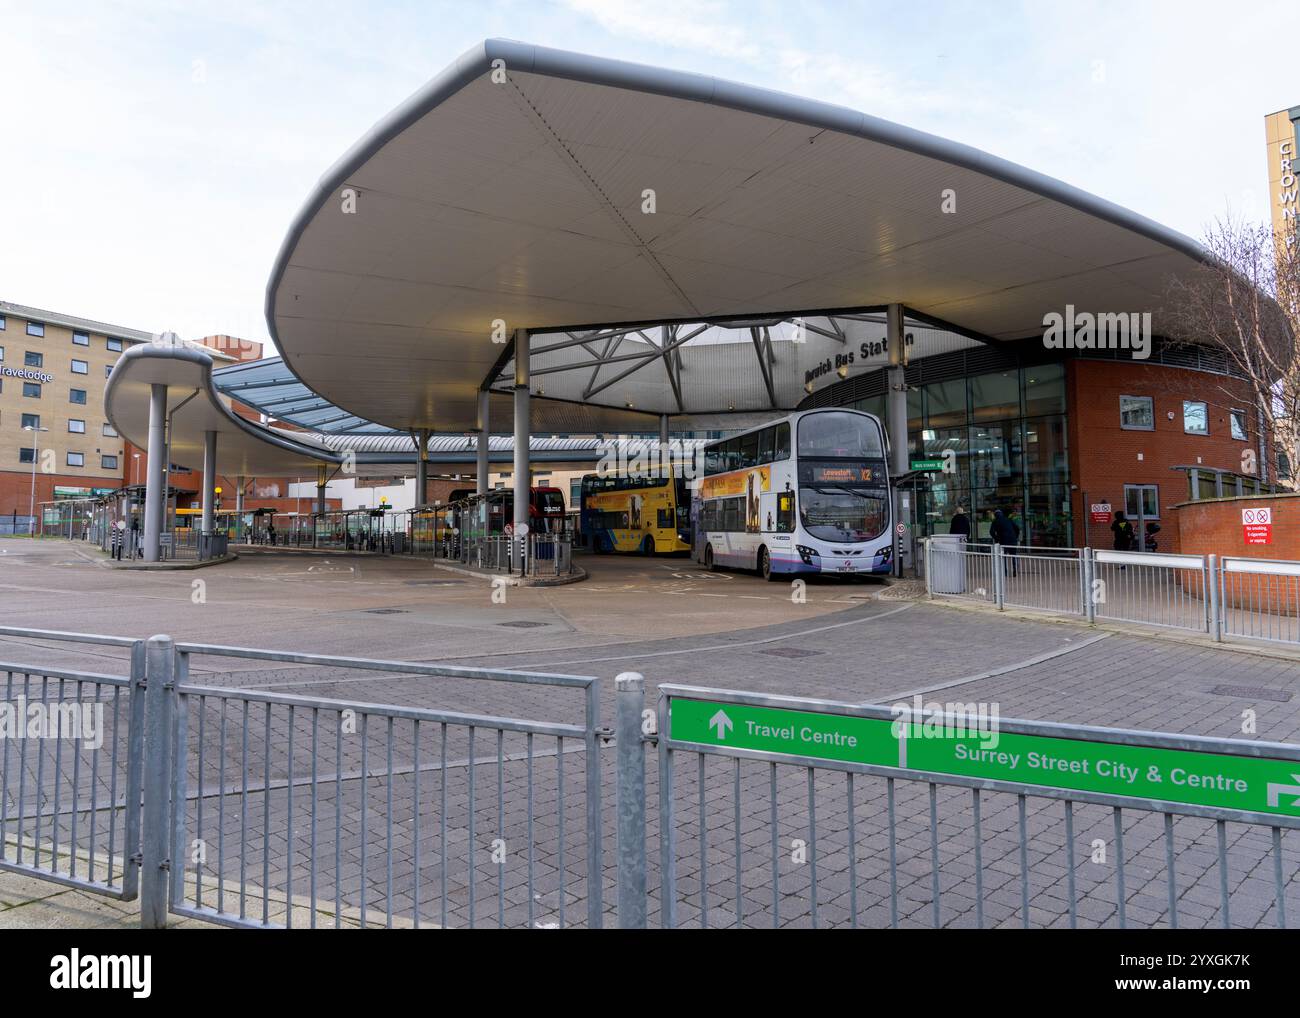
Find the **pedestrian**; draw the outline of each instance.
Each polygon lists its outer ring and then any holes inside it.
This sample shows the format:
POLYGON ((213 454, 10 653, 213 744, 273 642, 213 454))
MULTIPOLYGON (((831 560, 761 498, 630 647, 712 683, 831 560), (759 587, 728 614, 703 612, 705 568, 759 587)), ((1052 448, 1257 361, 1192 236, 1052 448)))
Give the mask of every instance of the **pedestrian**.
POLYGON ((276 532, 272 521, 268 521, 267 533, 268 537, 268 541, 271 546, 274 546, 276 542, 276 532))
MULTIPOLYGON (((1122 510, 1115 510, 1113 516, 1113 520, 1110 526, 1113 536, 1113 550, 1118 551, 1135 551, 1137 538, 1133 527, 1122 510)), ((1125 565, 1120 565, 1121 570, 1127 569, 1125 565)))
POLYGON ((1145 533, 1144 537, 1145 551, 1150 552, 1156 552, 1158 548, 1158 543, 1155 535, 1162 529, 1157 521, 1148 521, 1145 525, 1145 533))
MULTIPOLYGON (((990 531, 990 536, 996 544, 1014 549, 1019 535, 1019 527, 999 508, 994 511, 994 516, 990 531)), ((1011 551, 1010 562, 1013 575, 1018 576, 1018 562, 1011 551)))
POLYGON ((961 536, 969 538, 971 531, 970 519, 961 505, 957 505, 955 509, 950 525, 949 534, 961 536))

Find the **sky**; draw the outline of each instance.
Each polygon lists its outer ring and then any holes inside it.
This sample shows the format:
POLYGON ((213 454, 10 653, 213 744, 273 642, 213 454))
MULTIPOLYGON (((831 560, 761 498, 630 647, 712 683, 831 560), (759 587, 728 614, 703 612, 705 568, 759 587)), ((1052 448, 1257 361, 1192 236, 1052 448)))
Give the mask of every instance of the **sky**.
POLYGON ((1298 64, 1281 56, 1300 39, 1300 4, 1293 0, 1070 2, 864 2, 744 0, 498 0, 494 2, 185 2, 174 0, 0 2, 0 125, 7 149, 0 159, 0 299, 149 331, 171 330, 191 339, 218 332, 268 342, 262 307, 267 277, 290 222, 323 172, 375 122, 478 41, 500 37, 707 74, 832 102, 965 143, 1068 182, 1196 238, 1225 212, 1261 222, 1268 219, 1264 116, 1300 103, 1298 64))

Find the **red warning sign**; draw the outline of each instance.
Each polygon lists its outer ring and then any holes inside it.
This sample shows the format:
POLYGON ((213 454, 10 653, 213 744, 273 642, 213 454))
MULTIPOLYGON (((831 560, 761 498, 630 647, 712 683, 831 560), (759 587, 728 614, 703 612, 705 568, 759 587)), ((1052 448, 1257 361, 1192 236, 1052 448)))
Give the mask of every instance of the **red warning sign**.
POLYGON ((1090 506, 1090 521, 1094 524, 1105 524, 1110 521, 1112 513, 1111 503, 1092 503, 1090 506))
POLYGON ((1272 545, 1272 529, 1271 508, 1265 507, 1245 508, 1241 510, 1244 543, 1248 545, 1272 545))

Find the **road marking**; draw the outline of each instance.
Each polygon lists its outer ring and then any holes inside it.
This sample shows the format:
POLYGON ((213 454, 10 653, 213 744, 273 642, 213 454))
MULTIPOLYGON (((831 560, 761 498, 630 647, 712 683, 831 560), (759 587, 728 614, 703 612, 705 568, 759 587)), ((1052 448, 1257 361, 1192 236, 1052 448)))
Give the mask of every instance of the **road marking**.
POLYGON ((905 700, 915 696, 970 683, 1016 671, 1084 649, 1110 637, 1112 633, 1103 633, 1089 638, 1067 647, 1058 648, 1019 662, 970 675, 904 691, 866 702, 872 704, 891 701, 905 700))

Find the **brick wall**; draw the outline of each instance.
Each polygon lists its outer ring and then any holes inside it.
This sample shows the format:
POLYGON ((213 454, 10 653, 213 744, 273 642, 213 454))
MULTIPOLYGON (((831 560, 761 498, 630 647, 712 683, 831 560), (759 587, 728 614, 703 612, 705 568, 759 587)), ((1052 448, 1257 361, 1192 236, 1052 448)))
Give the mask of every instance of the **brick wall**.
POLYGON ((1300 560, 1300 494, 1246 496, 1184 503, 1176 507, 1175 515, 1182 549, 1186 553, 1273 559, 1300 560), (1267 507, 1272 509, 1272 543, 1268 545, 1245 544, 1240 510, 1252 507, 1267 507))
POLYGON ((1243 449, 1258 449, 1254 412, 1248 412, 1248 441, 1231 439, 1229 409, 1250 409, 1247 386, 1243 382, 1225 376, 1134 361, 1111 362, 1076 359, 1068 362, 1067 383, 1069 395, 1068 439, 1075 518, 1083 521, 1075 541, 1097 547, 1111 547, 1109 524, 1090 524, 1087 504, 1109 502, 1113 509, 1125 509, 1124 484, 1157 484, 1161 531, 1158 537, 1160 551, 1182 551, 1173 507, 1188 498, 1186 474, 1170 469, 1176 466, 1199 465, 1241 472, 1243 449), (1120 395, 1152 397, 1154 410, 1154 430, 1124 430, 1120 424, 1120 395), (1184 433, 1182 405, 1184 399, 1208 403, 1209 435, 1193 435, 1184 433))
MULTIPOLYGON (((1248 496, 1183 503, 1174 509, 1182 549, 1187 553, 1265 559, 1300 560, 1300 494, 1248 496), (1267 507, 1272 509, 1271 544, 1245 544, 1241 509, 1267 507)), ((1300 584, 1295 578, 1229 574, 1225 577, 1224 600, 1226 606, 1270 611, 1275 614, 1295 615, 1300 608, 1300 584)))

